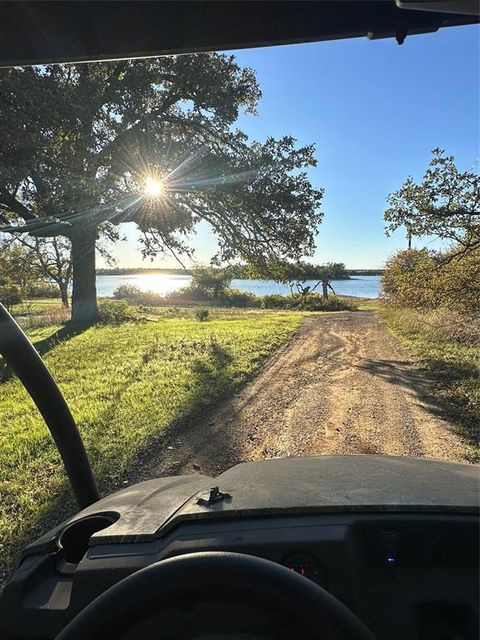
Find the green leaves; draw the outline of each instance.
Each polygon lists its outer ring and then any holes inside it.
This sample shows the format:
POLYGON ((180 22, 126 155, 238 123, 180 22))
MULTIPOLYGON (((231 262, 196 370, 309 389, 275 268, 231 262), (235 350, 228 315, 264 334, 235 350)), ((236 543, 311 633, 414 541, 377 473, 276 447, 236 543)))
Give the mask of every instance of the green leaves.
POLYGON ((398 306, 405 306, 420 309, 433 309, 442 307, 465 314, 478 314, 480 310, 480 250, 472 250, 458 258, 455 248, 448 252, 436 253, 426 249, 399 251, 387 261, 386 268, 382 277, 382 292, 387 301, 398 306))
POLYGON ((480 247, 480 176, 469 170, 463 172, 458 169, 453 156, 447 156, 443 150, 435 148, 429 165, 425 172, 421 183, 417 184, 409 176, 400 189, 388 196, 389 207, 384 214, 387 235, 403 226, 412 236, 423 236, 428 235, 452 242, 456 245, 458 255, 466 254, 480 247))
MULTIPOLYGON (((100 238, 121 239, 113 228, 124 222, 135 222, 140 232, 140 249, 146 258, 166 253, 179 259, 192 253, 188 240, 201 220, 207 222, 217 237, 219 250, 213 261, 219 264, 241 260, 264 270, 275 261, 296 261, 313 252, 316 232, 323 215, 319 210, 324 191, 312 187, 306 170, 316 165, 314 145, 297 146, 293 136, 253 143, 233 126, 241 112, 254 114, 261 94, 252 68, 241 68, 232 56, 208 53, 81 65, 57 65, 0 71, 0 135, 4 143, 0 152, 0 214, 5 222, 31 221, 37 235, 76 237, 75 227, 98 226, 100 238), (156 199, 144 197, 143 186, 149 176, 165 183, 165 193, 156 199)), ((78 267, 73 279, 93 277, 79 273, 78 267)))

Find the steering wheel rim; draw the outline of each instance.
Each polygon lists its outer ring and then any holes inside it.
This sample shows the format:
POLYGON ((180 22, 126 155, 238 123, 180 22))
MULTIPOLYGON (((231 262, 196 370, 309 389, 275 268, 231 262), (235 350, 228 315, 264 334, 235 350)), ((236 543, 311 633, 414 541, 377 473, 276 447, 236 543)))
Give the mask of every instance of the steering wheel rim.
POLYGON ((191 598, 214 600, 233 599, 240 604, 258 605, 261 601, 265 610, 274 612, 278 618, 298 621, 297 631, 305 633, 305 637, 326 640, 376 640, 368 628, 343 604, 325 590, 311 581, 284 567, 268 560, 244 554, 229 552, 200 552, 173 557, 151 565, 134 573, 120 581, 95 599, 72 620, 55 640, 116 640, 142 622, 184 599, 191 598))

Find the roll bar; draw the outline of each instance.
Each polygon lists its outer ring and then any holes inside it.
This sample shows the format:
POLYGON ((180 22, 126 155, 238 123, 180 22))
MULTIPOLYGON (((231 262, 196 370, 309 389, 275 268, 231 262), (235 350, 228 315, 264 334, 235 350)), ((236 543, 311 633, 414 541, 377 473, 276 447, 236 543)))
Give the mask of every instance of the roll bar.
POLYGON ((0 353, 21 381, 41 413, 59 451, 76 500, 81 509, 99 500, 99 493, 82 439, 70 410, 61 392, 46 365, 26 335, 4 306, 0 302, 0 353))

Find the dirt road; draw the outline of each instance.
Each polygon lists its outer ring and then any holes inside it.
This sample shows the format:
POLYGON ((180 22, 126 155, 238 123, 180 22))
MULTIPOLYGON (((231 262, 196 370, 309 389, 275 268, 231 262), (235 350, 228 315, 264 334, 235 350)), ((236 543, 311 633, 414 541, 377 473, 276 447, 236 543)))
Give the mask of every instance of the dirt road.
POLYGON ((190 426, 172 430, 155 461, 146 461, 140 475, 151 477, 162 475, 197 472, 214 475, 239 462, 274 457, 361 453, 425 457, 462 461, 462 445, 429 397, 429 384, 415 368, 405 350, 390 336, 374 314, 369 312, 343 312, 307 317, 295 337, 269 360, 254 381, 207 416, 190 426))

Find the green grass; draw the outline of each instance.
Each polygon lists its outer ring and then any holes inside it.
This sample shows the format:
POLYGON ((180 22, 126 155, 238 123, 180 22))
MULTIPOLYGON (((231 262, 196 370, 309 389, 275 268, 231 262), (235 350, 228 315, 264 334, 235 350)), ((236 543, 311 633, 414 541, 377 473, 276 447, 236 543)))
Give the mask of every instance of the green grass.
POLYGON ((358 297, 342 295, 341 294, 340 298, 356 306, 357 310, 362 311, 377 311, 381 308, 379 303, 381 302, 379 298, 374 298, 376 299, 358 297))
MULTIPOLYGON (((171 423, 189 419, 223 395, 245 382, 259 367, 264 359, 291 336, 301 321, 302 314, 293 312, 241 311, 214 309, 208 322, 197 322, 186 312, 169 312, 147 321, 112 325, 97 325, 67 336, 64 340, 57 341, 59 326, 31 330, 29 335, 42 352, 70 407, 84 439, 96 473, 102 485, 111 488, 120 486, 128 470, 171 423)), ((18 549, 34 537, 39 531, 66 517, 73 508, 59 457, 47 429, 32 402, 17 379, 0 384, 0 494, 1 570, 9 571, 18 549)), ((65 337, 65 329, 59 335, 65 337)))
POLYGON ((395 335, 407 346, 417 359, 420 367, 434 383, 434 395, 442 410, 443 415, 451 421, 456 431, 466 444, 467 456, 471 461, 478 461, 480 457, 479 435, 480 413, 480 325, 477 318, 467 318, 448 310, 438 310, 427 312, 420 312, 412 309, 385 307, 380 312, 381 317, 391 332, 395 335))
POLYGON ((12 310, 12 314, 32 315, 47 310, 61 308, 61 300, 56 298, 36 298, 38 299, 26 300, 19 304, 14 306, 12 310))

